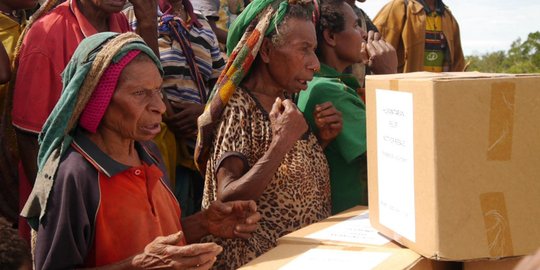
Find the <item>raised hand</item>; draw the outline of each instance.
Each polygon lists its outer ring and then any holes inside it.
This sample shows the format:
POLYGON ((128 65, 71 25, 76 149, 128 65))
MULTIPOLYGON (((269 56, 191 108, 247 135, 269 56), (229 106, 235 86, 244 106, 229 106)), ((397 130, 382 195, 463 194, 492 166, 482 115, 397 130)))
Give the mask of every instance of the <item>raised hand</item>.
POLYGON ((374 74, 389 74, 397 72, 397 55, 394 47, 382 39, 380 33, 371 31, 368 31, 368 37, 367 42, 362 47, 362 53, 367 60, 368 61, 364 60, 364 63, 368 65, 374 74))
POLYGON ((342 129, 343 125, 341 112, 336 109, 331 102, 326 102, 321 104, 317 104, 313 113, 316 125, 318 129, 318 134, 317 134, 319 141, 324 148, 334 139, 338 136, 342 129))
POLYGON ((302 135, 308 130, 308 126, 302 113, 290 99, 281 100, 280 98, 276 98, 269 115, 271 123, 273 135, 273 140, 278 140, 280 144, 287 148, 291 148, 302 135))

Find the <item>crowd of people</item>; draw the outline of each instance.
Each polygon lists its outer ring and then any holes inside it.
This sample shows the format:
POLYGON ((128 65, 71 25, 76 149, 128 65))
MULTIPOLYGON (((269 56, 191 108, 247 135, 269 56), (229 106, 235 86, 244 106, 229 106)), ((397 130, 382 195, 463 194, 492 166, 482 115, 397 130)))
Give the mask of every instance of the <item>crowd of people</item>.
POLYGON ((275 246, 279 237, 356 205, 367 205, 366 127, 364 89, 366 75, 421 71, 463 71, 465 67, 458 25, 449 8, 440 0, 391 0, 372 21, 353 0, 160 0, 155 1, 59 0, 0 0, 0 35, 3 45, 0 49, 0 107, 2 114, 0 176, 0 213, 19 229, 22 245, 17 268, 31 262, 27 252, 31 246, 35 269, 56 269, 96 267, 107 269, 154 268, 191 269, 236 269, 275 246))

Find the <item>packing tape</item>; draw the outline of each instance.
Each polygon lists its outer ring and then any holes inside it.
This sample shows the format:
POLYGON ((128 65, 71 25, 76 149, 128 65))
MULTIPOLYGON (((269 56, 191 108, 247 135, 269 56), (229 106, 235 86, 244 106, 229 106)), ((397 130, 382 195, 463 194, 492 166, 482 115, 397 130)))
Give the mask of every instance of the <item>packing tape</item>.
POLYGON ((508 82, 502 82, 500 83, 493 83, 491 89, 491 99, 489 125, 489 133, 487 155, 487 160, 492 161, 506 161, 511 159, 512 151, 513 128, 514 122, 515 98, 515 84, 508 82))
POLYGON ((390 84, 389 86, 390 90, 397 90, 395 91, 399 90, 399 80, 395 79, 394 80, 390 80, 390 84))
POLYGON ((485 193, 480 195, 480 202, 484 219, 485 229, 488 243, 489 255, 493 258, 512 256, 514 253, 509 221, 507 211, 504 193, 500 192, 492 192, 490 193, 485 193))

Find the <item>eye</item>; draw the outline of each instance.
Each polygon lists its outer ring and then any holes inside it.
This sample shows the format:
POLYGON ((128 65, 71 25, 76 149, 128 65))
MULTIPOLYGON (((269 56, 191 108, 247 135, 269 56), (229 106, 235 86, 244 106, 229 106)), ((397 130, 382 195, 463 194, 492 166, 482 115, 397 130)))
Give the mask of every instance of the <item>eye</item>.
POLYGON ((138 90, 134 92, 131 94, 137 97, 146 95, 146 91, 144 90, 138 90))

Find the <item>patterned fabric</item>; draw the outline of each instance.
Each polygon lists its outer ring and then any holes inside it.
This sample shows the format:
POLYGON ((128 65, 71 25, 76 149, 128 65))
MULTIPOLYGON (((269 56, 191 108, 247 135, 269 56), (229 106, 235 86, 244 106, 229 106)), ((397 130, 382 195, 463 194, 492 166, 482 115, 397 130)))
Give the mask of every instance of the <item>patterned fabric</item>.
POLYGON ((442 17, 435 12, 433 12, 426 16, 426 21, 424 59, 424 71, 437 72, 449 71, 449 64, 446 60, 447 46, 447 42, 445 37, 442 31, 442 17))
MULTIPOLYGON (((262 218, 259 223, 259 227, 250 239, 222 239, 208 236, 205 241, 214 241, 223 247, 223 251, 218 257, 213 269, 236 269, 277 245, 276 241, 279 237, 329 216, 330 212, 330 190, 328 165, 321 147, 318 143, 316 137, 310 132, 306 139, 298 140, 294 146, 285 156, 270 182, 257 202, 258 210, 261 214, 262 218)), ((256 100, 244 89, 238 88, 233 94, 224 110, 216 131, 206 174, 205 188, 203 200, 203 208, 207 208, 210 203, 217 199, 217 184, 216 171, 223 159, 232 155, 237 156, 246 161, 248 167, 252 167, 266 152, 272 140, 272 129, 268 114, 256 100)))
POLYGON ((180 18, 169 15, 163 15, 160 20, 159 34, 159 42, 160 57, 165 73, 163 87, 168 99, 175 101, 186 101, 204 105, 207 102, 209 93, 209 82, 218 78, 225 65, 219 49, 219 45, 216 37, 207 21, 203 19, 199 20, 202 26, 200 28, 187 25, 180 18))
MULTIPOLYGON (((209 148, 211 144, 214 127, 214 125, 219 119, 230 98, 249 70, 258 53, 264 37, 262 34, 266 32, 275 13, 275 9, 271 6, 267 6, 261 14, 259 19, 254 18, 246 29, 242 37, 234 47, 226 66, 224 70, 221 74, 214 88, 214 94, 210 99, 203 113, 198 120, 198 132, 194 158, 199 171, 204 172, 209 155, 209 148)), ((238 22, 247 22, 238 18, 234 25, 242 25, 238 22)), ((249 7, 244 12, 248 11, 249 7)))

